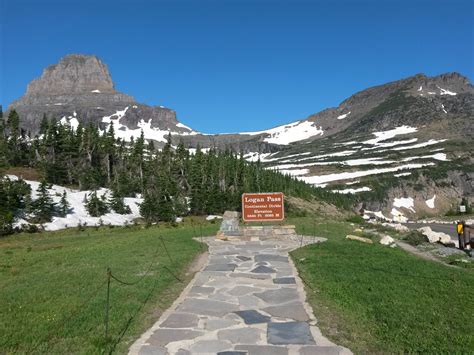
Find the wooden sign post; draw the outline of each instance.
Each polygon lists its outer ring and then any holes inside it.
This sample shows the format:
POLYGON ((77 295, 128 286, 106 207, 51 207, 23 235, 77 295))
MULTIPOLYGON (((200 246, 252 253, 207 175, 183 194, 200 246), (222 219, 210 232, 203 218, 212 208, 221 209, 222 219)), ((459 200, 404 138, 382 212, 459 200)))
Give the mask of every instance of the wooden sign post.
POLYGON ((280 192, 276 193, 244 193, 242 196, 242 217, 245 222, 258 221, 282 221, 284 218, 284 197, 283 193, 280 192))

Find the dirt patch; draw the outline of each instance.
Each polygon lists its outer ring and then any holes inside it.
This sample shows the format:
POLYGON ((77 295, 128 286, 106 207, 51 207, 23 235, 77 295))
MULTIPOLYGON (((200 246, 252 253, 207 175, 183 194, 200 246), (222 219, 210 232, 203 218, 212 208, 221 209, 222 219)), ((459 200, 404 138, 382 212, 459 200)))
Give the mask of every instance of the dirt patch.
POLYGON ((42 177, 41 173, 36 169, 27 167, 11 167, 5 171, 6 176, 7 175, 15 175, 22 178, 26 180, 30 180, 39 181, 43 178, 42 177))
POLYGON ((186 276, 193 274, 199 271, 203 268, 207 261, 209 253, 206 251, 202 253, 195 258, 188 268, 187 273, 186 271, 186 276))
POLYGON ((331 204, 321 201, 314 200, 310 201, 305 200, 300 198, 289 196, 285 196, 286 201, 290 204, 290 209, 292 206, 298 209, 303 210, 313 214, 321 215, 331 217, 340 218, 344 218, 350 216, 350 213, 342 210, 331 204))

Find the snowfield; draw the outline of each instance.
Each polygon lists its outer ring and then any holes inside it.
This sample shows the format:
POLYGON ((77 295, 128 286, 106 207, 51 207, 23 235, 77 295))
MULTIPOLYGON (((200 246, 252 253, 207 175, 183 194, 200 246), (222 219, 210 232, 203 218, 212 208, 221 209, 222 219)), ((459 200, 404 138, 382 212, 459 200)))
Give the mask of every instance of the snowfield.
POLYGON ((435 202, 436 196, 435 194, 432 198, 425 201, 427 206, 432 209, 436 208, 435 207, 435 202))
MULTIPOLYGON (((134 219, 140 217, 139 208, 139 204, 144 200, 141 198, 124 198, 124 203, 130 207, 132 213, 123 215, 113 212, 108 213, 100 217, 93 217, 89 215, 84 205, 85 196, 89 196, 92 191, 82 191, 71 189, 56 185, 53 185, 49 191, 50 195, 55 203, 59 203, 62 194, 65 190, 67 195, 67 200, 70 206, 69 213, 64 217, 53 217, 52 222, 43 224, 44 229, 48 231, 58 230, 71 227, 75 227, 79 225, 96 226, 101 224, 108 225, 122 226, 128 224, 133 223, 134 219)), ((36 181, 24 180, 31 186, 32 192, 32 198, 36 200, 37 196, 36 191, 41 183, 36 181)), ((110 196, 110 190, 103 188, 96 191, 99 197, 105 194, 110 196)), ((20 219, 15 224, 16 227, 27 221, 20 219)), ((8 175, 11 180, 17 180, 18 176, 8 175)))
POLYGON ((300 177, 300 179, 308 183, 313 184, 320 184, 335 181, 341 180, 352 179, 365 176, 372 175, 380 174, 390 172, 395 172, 400 170, 415 169, 420 168, 425 166, 429 166, 436 165, 433 163, 427 163, 421 164, 407 164, 394 167, 390 167, 384 168, 367 170, 352 172, 335 173, 331 174, 317 176, 308 176, 300 177))
POLYGON ((414 206, 414 202, 413 198, 409 197, 407 198, 394 198, 393 206, 401 208, 405 208, 413 212, 415 212, 414 206))
POLYGON ((370 140, 361 143, 375 145, 382 141, 390 139, 396 137, 394 136, 417 132, 417 128, 404 125, 404 126, 397 127, 391 130, 386 131, 376 132, 372 133, 377 137, 370 140))
POLYGON ((287 145, 291 143, 303 140, 319 135, 325 134, 321 127, 315 126, 313 122, 307 121, 298 121, 285 125, 279 126, 272 129, 262 131, 248 132, 243 132, 238 134, 245 135, 254 135, 267 134, 271 136, 264 138, 265 142, 282 145, 287 145))
POLYGON ((361 188, 351 189, 335 190, 331 190, 334 192, 344 194, 354 194, 360 192, 371 191, 371 188, 367 187, 359 187, 361 188))

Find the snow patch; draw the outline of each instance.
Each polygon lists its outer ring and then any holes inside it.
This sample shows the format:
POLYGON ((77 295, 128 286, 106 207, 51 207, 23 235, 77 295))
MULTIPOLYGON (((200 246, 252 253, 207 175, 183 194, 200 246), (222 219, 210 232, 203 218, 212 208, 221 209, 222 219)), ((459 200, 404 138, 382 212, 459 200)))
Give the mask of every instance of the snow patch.
POLYGON ((95 90, 90 91, 93 93, 100 93, 100 90, 97 89, 95 90))
POLYGON ((334 192, 344 194, 356 194, 354 193, 362 192, 371 191, 371 188, 367 187, 359 187, 361 188, 352 189, 334 190, 331 191, 334 192))
POLYGON ((344 114, 338 116, 337 119, 340 119, 338 120, 346 118, 351 112, 349 111, 348 113, 344 114))
POLYGON ((290 170, 279 170, 280 173, 293 176, 298 176, 305 175, 309 173, 309 169, 294 169, 290 170))
POLYGON ((435 194, 432 198, 425 201, 426 204, 429 208, 434 209, 435 207, 435 202, 436 196, 435 194))
POLYGON ((440 91, 440 95, 448 95, 453 96, 457 95, 457 93, 444 89, 438 86, 437 86, 440 91))
POLYGON ((238 134, 245 135, 252 135, 267 134, 271 136, 264 138, 265 142, 282 145, 287 145, 294 142, 304 140, 314 136, 321 135, 325 134, 321 127, 314 126, 313 122, 307 121, 298 121, 285 125, 279 126, 269 130, 250 132, 243 132, 238 134))
POLYGON ((405 198, 401 197, 403 198, 394 198, 393 206, 400 208, 405 208, 413 212, 415 212, 414 205, 414 201, 412 197, 405 198))
POLYGON ((404 125, 405 126, 400 126, 388 131, 376 132, 372 133, 377 137, 370 140, 361 143, 375 145, 382 141, 390 139, 398 135, 400 135, 412 133, 417 132, 417 128, 404 125))
POLYGON ((413 145, 400 147, 391 148, 391 150, 399 151, 403 150, 407 150, 419 148, 428 146, 444 142, 446 139, 439 140, 431 139, 427 141, 413 145))
POLYGON ((221 219, 224 217, 217 215, 208 215, 206 218, 207 221, 209 221, 217 219, 221 219))
MULTIPOLYGON (((59 202, 64 191, 66 192, 67 200, 70 206, 69 213, 64 217, 53 217, 52 221, 44 224, 43 225, 46 231, 51 231, 78 226, 79 224, 83 225, 92 226, 100 225, 101 221, 105 225, 115 225, 119 226, 132 223, 134 219, 140 217, 139 209, 139 205, 143 200, 140 198, 124 198, 124 203, 130 207, 132 213, 123 215, 112 212, 106 214, 100 217, 91 217, 88 213, 83 202, 85 196, 89 196, 92 191, 82 191, 71 189, 56 185, 52 185, 52 188, 48 190, 51 197, 55 203, 59 202)), ((31 186, 32 192, 32 199, 38 198, 36 191, 41 183, 36 181, 24 180, 31 186)), ((109 189, 102 188, 96 191, 99 197, 105 195, 109 197, 111 193, 109 189)), ((17 180, 18 176, 8 175, 11 180, 17 180)), ((23 223, 28 223, 25 221, 16 221, 16 225, 23 223)))
POLYGON ((404 223, 408 222, 408 218, 404 216, 405 215, 396 209, 396 208, 392 208, 391 214, 396 221, 400 223, 404 223))
POLYGON ((163 142, 167 141, 166 137, 170 134, 185 135, 193 135, 197 132, 174 132, 170 130, 162 130, 157 127, 151 127, 152 119, 146 121, 142 119, 137 123, 138 129, 130 129, 126 126, 120 123, 120 121, 125 115, 130 106, 126 106, 123 110, 117 110, 114 114, 102 117, 102 122, 110 124, 106 128, 107 131, 112 123, 116 137, 120 138, 126 141, 130 141, 132 137, 135 139, 141 136, 142 130, 145 139, 163 142))
POLYGON ((407 176, 411 175, 411 172, 403 172, 405 173, 394 174, 394 177, 398 177, 407 176))
POLYGON ((311 184, 320 184, 329 182, 333 181, 344 180, 348 180, 365 176, 372 175, 381 174, 390 172, 394 172, 402 170, 423 168, 421 167, 436 165, 433 163, 421 163, 417 164, 407 164, 394 167, 381 168, 361 171, 336 173, 324 175, 304 177, 299 177, 299 179, 311 184))

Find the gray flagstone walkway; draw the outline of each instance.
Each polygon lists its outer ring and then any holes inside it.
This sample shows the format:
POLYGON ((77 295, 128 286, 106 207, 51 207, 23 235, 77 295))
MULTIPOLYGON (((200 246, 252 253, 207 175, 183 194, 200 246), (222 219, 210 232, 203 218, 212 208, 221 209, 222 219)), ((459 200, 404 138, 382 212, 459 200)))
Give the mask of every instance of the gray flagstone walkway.
MULTIPOLYGON (((133 344, 129 351, 132 355, 161 354, 218 354, 222 355, 253 354, 263 355, 298 354, 351 354, 348 349, 335 345, 323 336, 316 325, 316 320, 309 305, 306 303, 304 287, 290 258, 288 252, 299 247, 302 241, 297 238, 290 240, 236 241, 223 241, 210 237, 204 240, 209 246, 209 257, 207 265, 198 273, 169 310, 164 313, 156 323, 133 344)), ((304 244, 324 241, 324 238, 308 237, 302 240, 304 244)))

